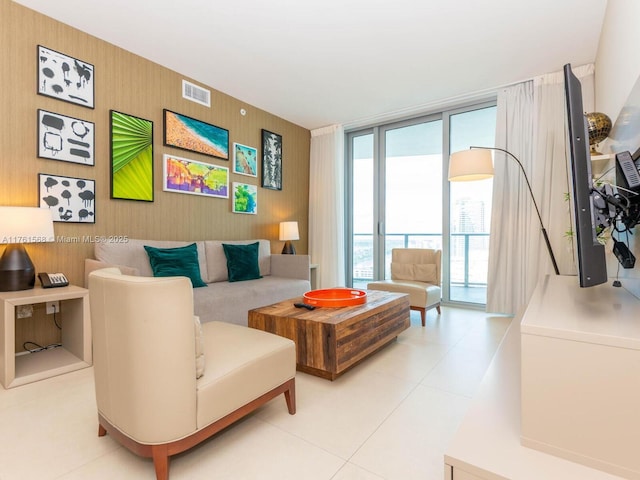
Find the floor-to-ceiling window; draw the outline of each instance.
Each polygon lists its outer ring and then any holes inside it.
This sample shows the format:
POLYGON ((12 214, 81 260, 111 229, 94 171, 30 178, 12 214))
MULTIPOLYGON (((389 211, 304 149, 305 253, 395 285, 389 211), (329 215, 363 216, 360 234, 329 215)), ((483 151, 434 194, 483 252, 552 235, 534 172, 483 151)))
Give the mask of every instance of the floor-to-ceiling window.
POLYGON ((346 138, 348 183, 347 231, 351 240, 348 244, 348 285, 364 288, 369 281, 390 277, 391 250, 396 247, 439 248, 443 249, 443 301, 482 304, 486 302, 486 281, 491 199, 491 179, 472 186, 451 186, 446 180, 449 153, 472 145, 491 146, 495 135, 495 104, 484 104, 348 132, 346 138))
MULTIPOLYGON (((479 181, 456 183, 449 183, 449 244, 448 253, 449 275, 449 301, 486 304, 486 293, 493 180, 487 179, 479 181)), ((495 146, 496 107, 482 108, 452 112, 448 115, 449 121, 449 144, 451 153, 469 148, 469 146, 495 146)))
POLYGON ((374 201, 375 196, 374 189, 374 133, 369 131, 364 131, 350 136, 349 148, 350 155, 352 203, 354 207, 345 215, 350 219, 351 247, 350 277, 358 280, 372 280, 374 276, 374 232, 377 227, 374 212, 375 208, 374 201))
POLYGON ((396 124, 381 129, 384 155, 384 181, 379 188, 380 197, 384 197, 381 216, 384 220, 382 226, 379 230, 384 244, 384 253, 379 278, 390 278, 391 249, 396 248, 442 248, 442 120, 438 118, 425 118, 418 121, 396 124))

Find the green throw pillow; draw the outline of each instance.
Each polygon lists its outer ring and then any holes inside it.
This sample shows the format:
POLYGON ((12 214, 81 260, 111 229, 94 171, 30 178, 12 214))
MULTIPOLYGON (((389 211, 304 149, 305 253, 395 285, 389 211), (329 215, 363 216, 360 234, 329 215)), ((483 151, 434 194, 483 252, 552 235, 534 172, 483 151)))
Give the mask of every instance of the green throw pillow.
POLYGON ((222 244, 227 261, 228 277, 229 282, 257 279, 261 278, 258 260, 259 242, 243 245, 222 244))
POLYGON ((197 245, 194 243, 183 247, 171 248, 157 248, 149 246, 144 246, 149 258, 154 277, 186 276, 191 280, 193 287, 207 287, 206 283, 202 280, 198 260, 197 245))

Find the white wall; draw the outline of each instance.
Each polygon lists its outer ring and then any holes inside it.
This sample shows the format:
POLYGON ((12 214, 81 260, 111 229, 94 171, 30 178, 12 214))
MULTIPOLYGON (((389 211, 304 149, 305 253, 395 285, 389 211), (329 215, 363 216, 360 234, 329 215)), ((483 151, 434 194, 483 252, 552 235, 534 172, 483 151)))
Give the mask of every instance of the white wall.
MULTIPOLYGON (((608 2, 596 59, 596 111, 607 113, 614 123, 614 127, 608 139, 601 144, 604 153, 628 150, 633 153, 640 145, 640 0, 608 0, 608 2)), ((640 233, 640 228, 636 227, 628 239, 630 248, 637 258, 635 268, 626 270, 621 267, 614 255, 610 252, 607 257, 607 268, 609 277, 620 277, 627 288, 631 287, 640 277, 640 241, 637 237, 640 233)), ((618 240, 627 241, 627 234, 620 234, 618 240)), ((615 176, 612 172, 608 176, 614 181, 615 176)), ((610 241, 607 249, 613 248, 610 241)), ((614 166, 611 161, 607 167, 614 166)))
POLYGON ((605 113, 615 122, 632 89, 640 75, 640 0, 608 0, 596 58, 596 110, 605 113))

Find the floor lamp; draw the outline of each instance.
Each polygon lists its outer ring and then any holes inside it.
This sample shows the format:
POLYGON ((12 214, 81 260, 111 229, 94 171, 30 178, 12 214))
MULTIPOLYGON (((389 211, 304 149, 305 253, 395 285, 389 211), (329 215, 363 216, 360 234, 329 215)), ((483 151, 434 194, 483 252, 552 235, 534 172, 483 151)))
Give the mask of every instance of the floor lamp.
POLYGON ((468 181, 479 180, 493 177, 494 173, 491 150, 495 150, 503 152, 513 158, 520 168, 525 180, 540 223, 541 229, 554 269, 556 275, 559 275, 559 271, 546 230, 543 224, 539 209, 534 197, 531 186, 523 166, 516 156, 506 150, 495 147, 485 147, 471 146, 469 149, 453 153, 450 158, 448 181, 468 181))

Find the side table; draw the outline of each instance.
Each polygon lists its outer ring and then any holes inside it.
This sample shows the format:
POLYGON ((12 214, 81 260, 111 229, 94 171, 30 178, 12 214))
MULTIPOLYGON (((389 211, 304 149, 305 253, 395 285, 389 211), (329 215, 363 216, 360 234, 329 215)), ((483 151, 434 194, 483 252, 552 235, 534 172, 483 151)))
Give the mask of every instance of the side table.
POLYGON ((0 382, 6 389, 92 366, 91 334, 88 290, 80 287, 71 286, 44 289, 38 285, 32 289, 12 292, 0 292, 0 382), (23 305, 46 303, 59 300, 62 317, 61 324, 62 346, 33 353, 15 356, 15 327, 17 307, 23 305))

